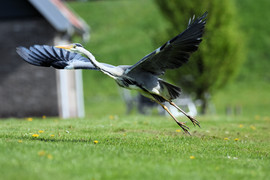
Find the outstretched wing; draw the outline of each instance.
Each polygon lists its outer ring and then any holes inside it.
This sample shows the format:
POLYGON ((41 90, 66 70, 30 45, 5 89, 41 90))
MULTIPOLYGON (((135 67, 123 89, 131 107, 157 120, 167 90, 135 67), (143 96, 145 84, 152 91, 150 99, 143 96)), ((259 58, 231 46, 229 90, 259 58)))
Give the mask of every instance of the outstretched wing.
POLYGON ((187 29, 177 36, 170 40, 160 47, 151 53, 147 55, 135 64, 125 71, 126 74, 130 74, 141 70, 150 72, 155 75, 160 75, 164 74, 166 69, 173 69, 181 67, 184 63, 188 62, 190 55, 198 49, 198 46, 202 40, 203 30, 204 29, 208 12, 205 12, 204 14, 196 19, 195 19, 194 15, 192 20, 190 19, 187 29))
MULTIPOLYGON (((34 45, 28 49, 24 47, 17 47, 16 51, 25 61, 31 64, 36 66, 53 67, 59 69, 86 69, 97 70, 87 58, 80 55, 80 54, 67 51, 67 50, 62 49, 51 46, 43 45, 34 45)), ((112 65, 107 65, 110 66, 112 65)))

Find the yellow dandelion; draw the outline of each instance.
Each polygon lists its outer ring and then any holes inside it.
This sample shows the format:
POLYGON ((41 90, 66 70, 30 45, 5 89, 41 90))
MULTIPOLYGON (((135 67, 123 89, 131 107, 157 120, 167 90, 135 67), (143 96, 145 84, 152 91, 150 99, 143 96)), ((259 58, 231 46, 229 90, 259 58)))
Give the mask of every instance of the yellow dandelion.
POLYGON ((25 120, 29 121, 33 121, 33 118, 30 117, 25 120))
POLYGON ((54 135, 51 135, 51 137, 54 137, 54 135))
POLYGON ((44 119, 47 117, 44 115, 41 117, 44 119))
POLYGON ((22 140, 18 140, 19 143, 22 143, 22 140))
POLYGON ((177 132, 181 132, 181 130, 179 129, 177 130, 175 131, 177 132))
POLYGON ((269 121, 269 117, 264 117, 265 122, 266 121, 269 121))
POLYGON ((235 138, 234 141, 239 141, 239 138, 235 138))
POLYGON ((252 128, 254 131, 256 128, 256 127, 251 125, 250 128, 252 128))
POLYGON ((96 140, 95 139, 94 144, 97 144, 99 142, 96 140))
POLYGON ((111 114, 109 117, 110 120, 113 120, 114 118, 113 114, 112 116, 111 114))
POLYGON ((53 156, 51 154, 47 154, 47 158, 49 159, 53 159, 53 156))
POLYGON ((33 134, 32 137, 39 137, 39 135, 37 134, 33 134))
POLYGON ((258 115, 256 115, 255 118, 255 120, 260 120, 260 116, 258 115))
POLYGON ((47 153, 43 150, 41 151, 39 151, 38 154, 39 156, 43 156, 47 153))
POLYGON ((242 128, 243 126, 243 124, 240 124, 239 127, 242 128))
POLYGON ((123 135, 126 136, 126 134, 123 135))
POLYGON ((195 159, 195 156, 190 156, 190 159, 195 159))
POLYGON ((40 133, 44 133, 45 132, 41 130, 37 131, 40 133))
POLYGON ((228 140, 228 138, 224 138, 224 140, 228 140))

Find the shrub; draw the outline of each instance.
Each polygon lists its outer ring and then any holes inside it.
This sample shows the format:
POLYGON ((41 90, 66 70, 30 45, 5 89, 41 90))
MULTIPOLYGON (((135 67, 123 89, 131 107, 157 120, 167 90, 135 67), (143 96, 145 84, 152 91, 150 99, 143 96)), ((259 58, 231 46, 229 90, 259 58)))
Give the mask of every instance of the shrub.
POLYGON ((166 33, 160 33, 154 37, 154 41, 161 44, 183 31, 187 27, 183 26, 188 23, 188 19, 194 14, 198 16, 207 11, 209 12, 202 42, 199 46, 198 51, 191 55, 189 62, 179 69, 171 71, 169 69, 166 74, 166 78, 182 87, 187 93, 195 92, 197 99, 203 100, 202 113, 205 114, 208 100, 205 95, 209 93, 212 95, 219 89, 225 86, 231 80, 235 77, 241 66, 244 59, 244 36, 239 30, 237 22, 237 17, 235 3, 231 0, 222 1, 210 0, 191 0, 173 0, 167 1, 159 0, 155 0, 156 3, 164 16, 169 22, 170 26, 166 29, 166 33))

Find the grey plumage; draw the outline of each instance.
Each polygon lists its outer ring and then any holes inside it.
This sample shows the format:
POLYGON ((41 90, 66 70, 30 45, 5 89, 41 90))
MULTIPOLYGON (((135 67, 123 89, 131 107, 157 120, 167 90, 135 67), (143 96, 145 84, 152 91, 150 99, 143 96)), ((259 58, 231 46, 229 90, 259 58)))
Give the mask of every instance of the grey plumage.
POLYGON ((190 56, 193 52, 197 51, 198 47, 202 40, 203 31, 206 21, 205 19, 207 15, 207 12, 200 17, 196 19, 190 20, 187 29, 175 37, 173 38, 157 49, 143 58, 126 71, 130 72, 134 69, 139 69, 137 68, 143 69, 152 73, 156 75, 160 75, 164 74, 166 69, 173 69, 181 67, 184 63, 188 62, 190 56))
MULTIPOLYGON (((34 45, 28 49, 24 47, 20 46, 16 49, 17 53, 27 62, 33 65, 38 66, 49 67, 53 67, 57 69, 68 69, 67 67, 71 64, 77 64, 71 69, 85 69, 98 70, 98 69, 94 67, 90 61, 85 57, 84 57, 77 53, 70 52, 66 50, 58 48, 52 46, 42 45, 34 45)), ((113 67, 115 66, 103 63, 105 65, 109 67, 113 67)))
POLYGON ((184 123, 178 121, 171 113, 166 106, 162 103, 167 101, 188 117, 194 125, 198 125, 200 128, 200 123, 194 118, 187 114, 175 104, 172 101, 180 96, 181 90, 180 88, 165 81, 158 77, 159 76, 165 74, 166 69, 173 69, 178 68, 187 62, 191 54, 197 50, 198 46, 201 42, 206 21, 207 11, 203 15, 195 19, 195 15, 191 20, 190 18, 187 29, 164 44, 151 53, 147 55, 135 64, 131 66, 126 65, 114 66, 96 61, 95 57, 80 44, 76 43, 70 45, 53 47, 44 45, 45 46, 36 45, 28 49, 23 47, 18 47, 17 52, 25 61, 33 65, 39 66, 52 67, 60 69, 88 69, 100 71, 114 79, 118 85, 124 88, 136 90, 140 92, 143 95, 162 106, 185 132, 189 133, 188 128, 184 123), (87 58, 80 55, 81 54, 85 55, 87 58))

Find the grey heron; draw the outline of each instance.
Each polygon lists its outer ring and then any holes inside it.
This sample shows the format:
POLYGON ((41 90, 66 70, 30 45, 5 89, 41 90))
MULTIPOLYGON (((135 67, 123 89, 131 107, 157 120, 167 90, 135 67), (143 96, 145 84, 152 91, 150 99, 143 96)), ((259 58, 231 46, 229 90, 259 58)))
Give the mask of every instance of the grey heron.
POLYGON ((193 117, 189 115, 176 105, 172 100, 178 98, 181 92, 180 88, 165 81, 158 76, 160 76, 165 74, 166 69, 173 69, 181 67, 185 63, 187 63, 190 56, 193 52, 197 51, 198 46, 201 42, 208 12, 205 12, 204 14, 195 19, 194 15, 192 19, 189 19, 187 29, 152 52, 144 57, 134 65, 123 65, 115 66, 108 64, 98 62, 95 58, 92 53, 87 50, 79 43, 74 43, 69 45, 55 46, 45 46, 35 45, 28 49, 24 47, 17 47, 17 53, 27 62, 33 65, 39 66, 52 67, 59 69, 87 69, 100 71, 114 79, 119 86, 125 88, 139 91, 144 96, 148 98, 162 106, 182 129, 189 134, 189 127, 185 125, 185 123, 178 121, 163 103, 168 102, 180 111, 191 120, 192 123, 200 127, 200 123, 193 117), (80 54, 87 56, 85 57, 81 56, 80 54))

